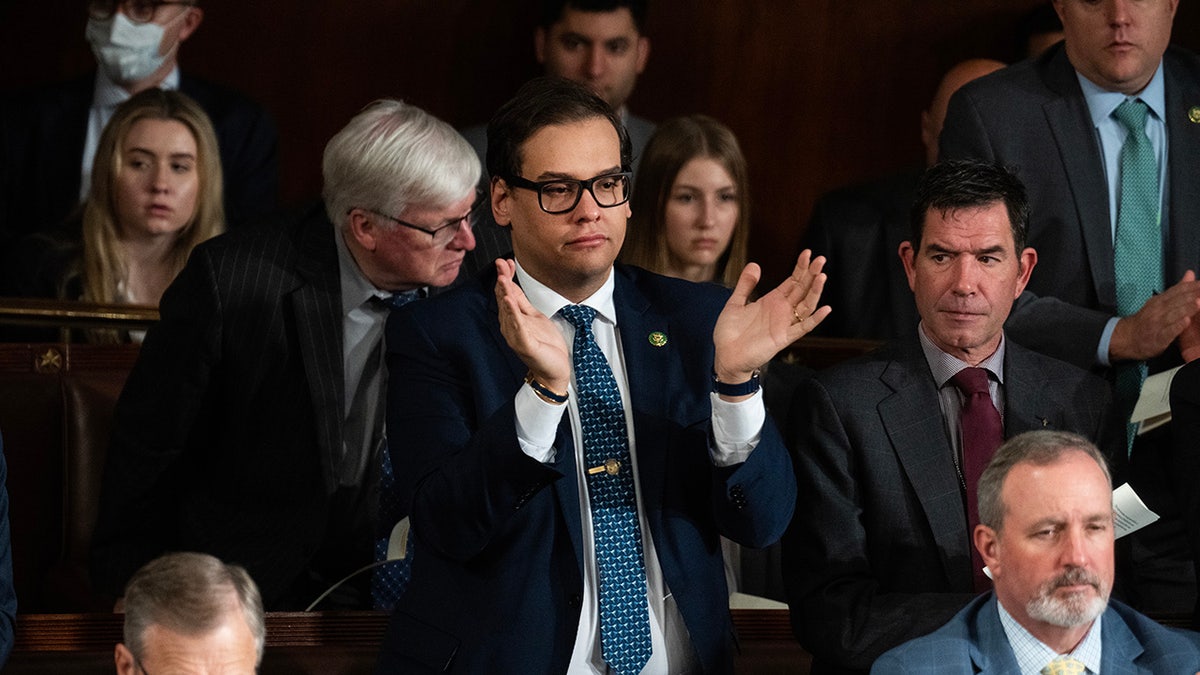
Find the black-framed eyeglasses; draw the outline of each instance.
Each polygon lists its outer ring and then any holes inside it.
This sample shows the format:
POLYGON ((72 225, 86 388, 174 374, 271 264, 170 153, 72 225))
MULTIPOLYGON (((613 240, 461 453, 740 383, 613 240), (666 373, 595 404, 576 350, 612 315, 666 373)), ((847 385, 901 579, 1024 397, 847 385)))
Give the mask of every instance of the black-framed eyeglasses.
POLYGON ((100 20, 106 20, 112 17, 118 9, 122 9, 124 14, 134 23, 147 23, 153 20, 158 8, 165 5, 195 6, 195 0, 90 0, 88 7, 89 15, 93 18, 100 20))
POLYGON ((631 196, 632 172, 619 172, 597 176, 586 180, 559 179, 544 181, 533 181, 514 175, 503 177, 511 186, 537 191, 540 209, 551 215, 566 213, 576 208, 585 189, 590 193, 598 206, 605 208, 615 207, 627 202, 631 196))
POLYGON ((430 235, 435 246, 440 246, 448 243, 458 234, 459 226, 465 223, 468 228, 473 230, 480 210, 488 203, 487 194, 480 190, 476 190, 476 198, 467 214, 455 219, 445 222, 441 225, 432 229, 413 224, 377 210, 361 207, 355 207, 367 212, 386 219, 407 228, 423 232, 430 235))

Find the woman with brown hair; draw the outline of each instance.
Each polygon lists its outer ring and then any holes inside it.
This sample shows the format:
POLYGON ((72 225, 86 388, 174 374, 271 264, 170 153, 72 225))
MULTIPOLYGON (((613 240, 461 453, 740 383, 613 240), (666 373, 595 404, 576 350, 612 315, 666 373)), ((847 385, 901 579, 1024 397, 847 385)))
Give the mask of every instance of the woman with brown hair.
POLYGON ((659 126, 644 151, 631 201, 632 215, 621 260, 666 275, 697 281, 710 281, 733 287, 746 263, 749 231, 749 201, 746 162, 734 135, 726 126, 703 114, 672 119, 659 126))

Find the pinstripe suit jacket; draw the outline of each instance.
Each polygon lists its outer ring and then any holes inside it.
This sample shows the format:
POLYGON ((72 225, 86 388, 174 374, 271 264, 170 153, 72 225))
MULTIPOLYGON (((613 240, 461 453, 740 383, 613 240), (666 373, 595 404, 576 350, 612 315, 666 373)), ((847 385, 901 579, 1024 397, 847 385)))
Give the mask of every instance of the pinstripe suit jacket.
POLYGON ((216 238, 199 246, 161 301, 161 321, 150 330, 116 408, 113 437, 106 467, 92 557, 93 578, 102 590, 119 596, 126 581, 145 562, 168 550, 201 550, 245 566, 257 582, 269 609, 302 573, 325 534, 334 453, 340 449, 343 401, 341 296, 334 228, 320 203, 292 223, 268 224, 216 238))
MULTIPOLYGON (((901 675, 909 673, 924 675, 960 675, 974 673, 986 675, 1007 675, 1018 672, 1018 665, 999 618, 995 595, 990 592, 974 600, 943 627, 930 635, 911 641, 884 654, 871 669, 872 675, 901 675)), ((1192 674, 1200 670, 1200 634, 1165 627, 1117 601, 1110 601, 1101 623, 1102 652, 1100 670, 1105 675, 1136 675, 1192 674)))
MULTIPOLYGON (((915 336, 821 373, 801 386, 792 408, 793 449, 798 488, 796 515, 784 540, 784 574, 795 635, 814 656, 813 674, 864 672, 880 653, 943 624, 974 596, 965 500, 932 375, 915 336)), ((1008 339, 1004 367, 1005 437, 1041 427, 1074 431, 1107 446, 1121 442, 1122 432, 1114 426, 1109 389, 1103 380, 1073 366, 1027 350, 1008 339)))

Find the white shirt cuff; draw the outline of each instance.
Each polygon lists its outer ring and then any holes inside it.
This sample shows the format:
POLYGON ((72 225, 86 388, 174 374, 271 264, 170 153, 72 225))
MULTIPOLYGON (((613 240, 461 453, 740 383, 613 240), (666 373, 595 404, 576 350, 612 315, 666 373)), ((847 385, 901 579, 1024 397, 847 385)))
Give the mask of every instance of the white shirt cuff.
POLYGON ((715 393, 710 393, 714 446, 709 450, 712 460, 716 466, 725 467, 745 462, 761 438, 761 432, 766 419, 766 412, 761 388, 748 399, 737 402, 729 402, 722 399, 715 393))
POLYGON ((1096 360, 1098 365, 1104 367, 1110 367, 1111 363, 1109 357, 1109 352, 1112 335, 1116 325, 1120 318, 1118 317, 1113 317, 1109 319, 1104 328, 1097 349, 1096 360))
POLYGON ((552 404, 543 400, 527 385, 522 385, 518 391, 514 400, 516 433, 520 449, 528 456, 540 462, 548 464, 556 461, 556 453, 553 445, 562 416, 567 408, 567 404, 552 404))

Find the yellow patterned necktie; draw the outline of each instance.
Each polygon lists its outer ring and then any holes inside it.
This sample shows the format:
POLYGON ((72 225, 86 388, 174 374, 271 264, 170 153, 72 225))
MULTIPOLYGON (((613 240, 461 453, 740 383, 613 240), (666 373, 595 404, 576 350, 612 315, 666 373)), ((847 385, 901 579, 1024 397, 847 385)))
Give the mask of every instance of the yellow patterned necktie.
POLYGON ((1042 675, 1083 675, 1086 671, 1085 665, 1080 661, 1072 657, 1066 655, 1057 657, 1041 670, 1042 675))

